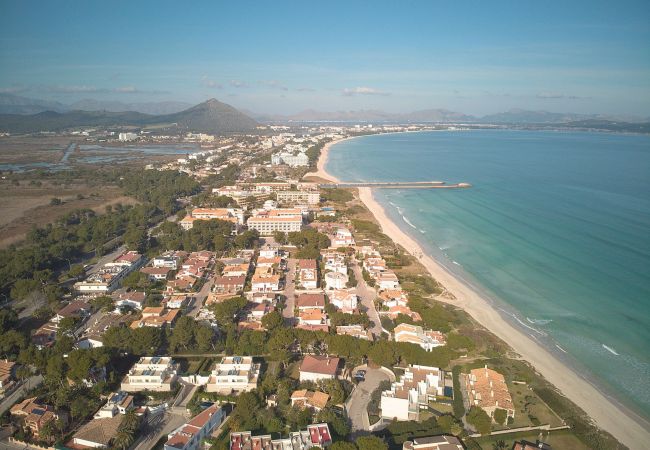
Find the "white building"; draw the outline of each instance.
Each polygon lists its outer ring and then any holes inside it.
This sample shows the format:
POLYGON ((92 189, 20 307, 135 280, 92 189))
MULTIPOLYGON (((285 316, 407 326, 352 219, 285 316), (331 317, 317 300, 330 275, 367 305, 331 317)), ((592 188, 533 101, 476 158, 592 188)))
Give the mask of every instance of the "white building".
POLYGON ((427 351, 431 351, 435 348, 446 344, 446 339, 442 332, 431 330, 424 330, 421 326, 402 323, 395 327, 394 332, 394 338, 395 342, 403 342, 415 344, 427 351))
POLYGON ((340 359, 336 357, 323 356, 317 355, 306 355, 303 360, 300 367, 300 381, 314 381, 330 379, 336 379, 338 372, 338 367, 340 359))
POLYGON ((295 154, 288 152, 281 152, 272 155, 271 160, 271 165, 280 165, 285 164, 291 167, 309 166, 309 159, 307 155, 303 152, 299 152, 295 154))
POLYGON ((177 378, 176 366, 170 357, 142 357, 130 370, 122 382, 121 389, 126 392, 151 391, 167 392, 172 390, 174 384, 177 378))
POLYGON ((317 191, 281 191, 277 192, 277 202, 296 203, 306 203, 312 205, 317 205, 320 201, 320 193, 317 191))
POLYGON ((245 392, 256 388, 260 371, 260 364, 254 363, 252 357, 248 356, 228 356, 223 358, 220 362, 216 364, 212 372, 206 385, 206 392, 217 392, 227 394, 245 392))
POLYGON ((294 215, 292 216, 282 216, 278 217, 272 216, 260 216, 250 217, 247 222, 248 228, 253 230, 257 230, 260 234, 266 236, 271 235, 276 231, 287 233, 300 231, 303 223, 303 219, 302 215, 294 215))
POLYGON ((357 295, 353 293, 346 290, 332 290, 327 293, 330 303, 343 312, 350 313, 357 309, 358 305, 358 299, 357 295))
POLYGON ((123 133, 119 133, 118 137, 119 141, 123 142, 132 141, 136 140, 139 136, 135 133, 130 132, 127 132, 123 133))
POLYGON ((195 450, 201 447, 202 440, 207 437, 210 437, 214 429, 218 427, 224 420, 226 415, 221 406, 217 404, 213 404, 201 412, 187 423, 181 426, 168 435, 168 440, 164 445, 164 450, 195 450))
POLYGON ((381 403, 382 417, 389 420, 395 418, 402 421, 413 420, 419 420, 420 409, 427 409, 429 401, 444 394, 444 373, 440 368, 416 365, 410 365, 406 370, 400 381, 392 383, 391 389, 381 392, 381 403))
POLYGON ((349 279, 347 275, 339 272, 329 272, 325 274, 325 279, 326 289, 331 290, 338 290, 345 289, 349 279))

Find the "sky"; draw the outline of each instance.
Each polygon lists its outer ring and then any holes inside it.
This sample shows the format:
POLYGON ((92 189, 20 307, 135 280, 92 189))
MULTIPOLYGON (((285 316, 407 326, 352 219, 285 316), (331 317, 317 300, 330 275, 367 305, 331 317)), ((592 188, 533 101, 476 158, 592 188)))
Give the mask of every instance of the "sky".
POLYGON ((374 109, 397 113, 438 107, 480 116, 516 108, 561 112, 624 114, 650 117, 650 1, 529 1, 322 1, 318 2, 246 1, 211 2, 153 1, 0 1, 0 92, 71 103, 84 98, 133 102, 181 101, 194 104, 213 97, 240 108, 261 113, 289 114, 308 109, 323 111, 374 109))

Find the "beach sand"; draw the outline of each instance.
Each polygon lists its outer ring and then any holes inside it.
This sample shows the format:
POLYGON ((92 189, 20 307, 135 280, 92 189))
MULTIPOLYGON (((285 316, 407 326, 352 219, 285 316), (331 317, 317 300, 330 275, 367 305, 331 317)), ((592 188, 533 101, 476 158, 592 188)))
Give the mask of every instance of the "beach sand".
MULTIPOLYGON (((419 256, 420 263, 427 269, 434 279, 444 286, 456 298, 452 300, 441 298, 439 300, 458 306, 467 312, 479 323, 508 344, 524 359, 532 364, 538 372, 589 415, 599 427, 607 431, 631 449, 647 448, 650 437, 648 423, 639 423, 644 420, 635 416, 616 401, 605 396, 602 392, 560 361, 542 346, 504 319, 500 313, 494 309, 488 300, 459 279, 426 253, 417 242, 401 230, 387 215, 383 207, 373 197, 371 188, 359 188, 360 199, 372 213, 380 225, 384 233, 410 253, 419 256)), ((305 176, 313 176, 338 182, 339 180, 327 173, 324 168, 333 145, 343 141, 339 140, 325 145, 321 152, 316 171, 305 176)))

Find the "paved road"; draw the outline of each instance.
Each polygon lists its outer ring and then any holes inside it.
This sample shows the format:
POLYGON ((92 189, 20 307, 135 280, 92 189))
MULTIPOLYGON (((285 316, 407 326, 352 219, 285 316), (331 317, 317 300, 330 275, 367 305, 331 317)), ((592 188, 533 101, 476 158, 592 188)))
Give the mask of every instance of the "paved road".
POLYGON ((212 277, 206 281, 199 292, 195 295, 195 299, 192 305, 188 311, 187 310, 187 315, 192 317, 196 317, 196 316, 203 305, 206 299, 209 294, 214 283, 214 278, 212 277))
POLYGON ((285 278, 285 285, 284 294, 286 298, 285 305, 283 312, 283 317, 285 318, 285 322, 293 322, 294 318, 295 298, 295 283, 294 283, 297 260, 290 257, 287 262, 287 270, 285 278))
POLYGON ((3 400, 0 404, 0 416, 6 411, 27 391, 41 384, 43 377, 39 374, 40 375, 35 375, 29 378, 11 394, 5 398, 3 400))
POLYGON ((369 368, 366 366, 360 366, 354 369, 353 373, 360 369, 367 370, 365 380, 357 385, 345 405, 347 414, 351 424, 353 438, 361 435, 368 434, 370 426, 367 410, 368 405, 371 399, 372 392, 378 387, 382 381, 390 381, 389 375, 382 370, 369 368))
POLYGON ((376 336, 381 336, 382 330, 380 318, 375 306, 374 301, 377 297, 377 293, 375 289, 367 285, 366 281, 363 278, 362 270, 356 262, 352 264, 352 268, 357 281, 358 282, 355 291, 365 309, 365 311, 373 324, 374 324, 370 331, 376 336))
POLYGON ((167 411, 165 412, 154 415, 150 415, 146 423, 143 427, 140 438, 132 449, 137 450, 147 450, 152 448, 162 437, 167 435, 182 425, 187 422, 188 418, 184 415, 173 412, 167 411))

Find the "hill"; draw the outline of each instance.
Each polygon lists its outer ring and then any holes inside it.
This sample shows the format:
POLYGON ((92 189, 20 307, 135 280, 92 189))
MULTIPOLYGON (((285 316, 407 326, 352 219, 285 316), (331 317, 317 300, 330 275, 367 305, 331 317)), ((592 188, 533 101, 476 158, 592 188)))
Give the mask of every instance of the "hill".
POLYGON ((33 99, 12 94, 2 93, 0 96, 0 114, 34 114, 45 111, 49 111, 64 112, 70 109, 68 106, 58 102, 39 99, 33 99))
POLYGON ((126 103, 118 101, 104 101, 92 99, 84 99, 73 103, 69 106, 69 110, 97 111, 121 112, 128 111, 133 111, 148 114, 157 115, 170 114, 182 111, 191 107, 189 103, 172 101, 150 102, 144 102, 126 103))
POLYGON ((12 133, 26 133, 42 131, 60 131, 71 128, 101 126, 108 127, 131 126, 142 127, 156 125, 165 125, 187 131, 210 133, 223 133, 248 131, 256 128, 257 122, 227 104, 212 99, 185 110, 173 114, 157 115, 145 114, 133 111, 119 112, 97 111, 73 111, 60 113, 53 111, 46 111, 31 115, 9 114, 0 114, 0 130, 12 133))

